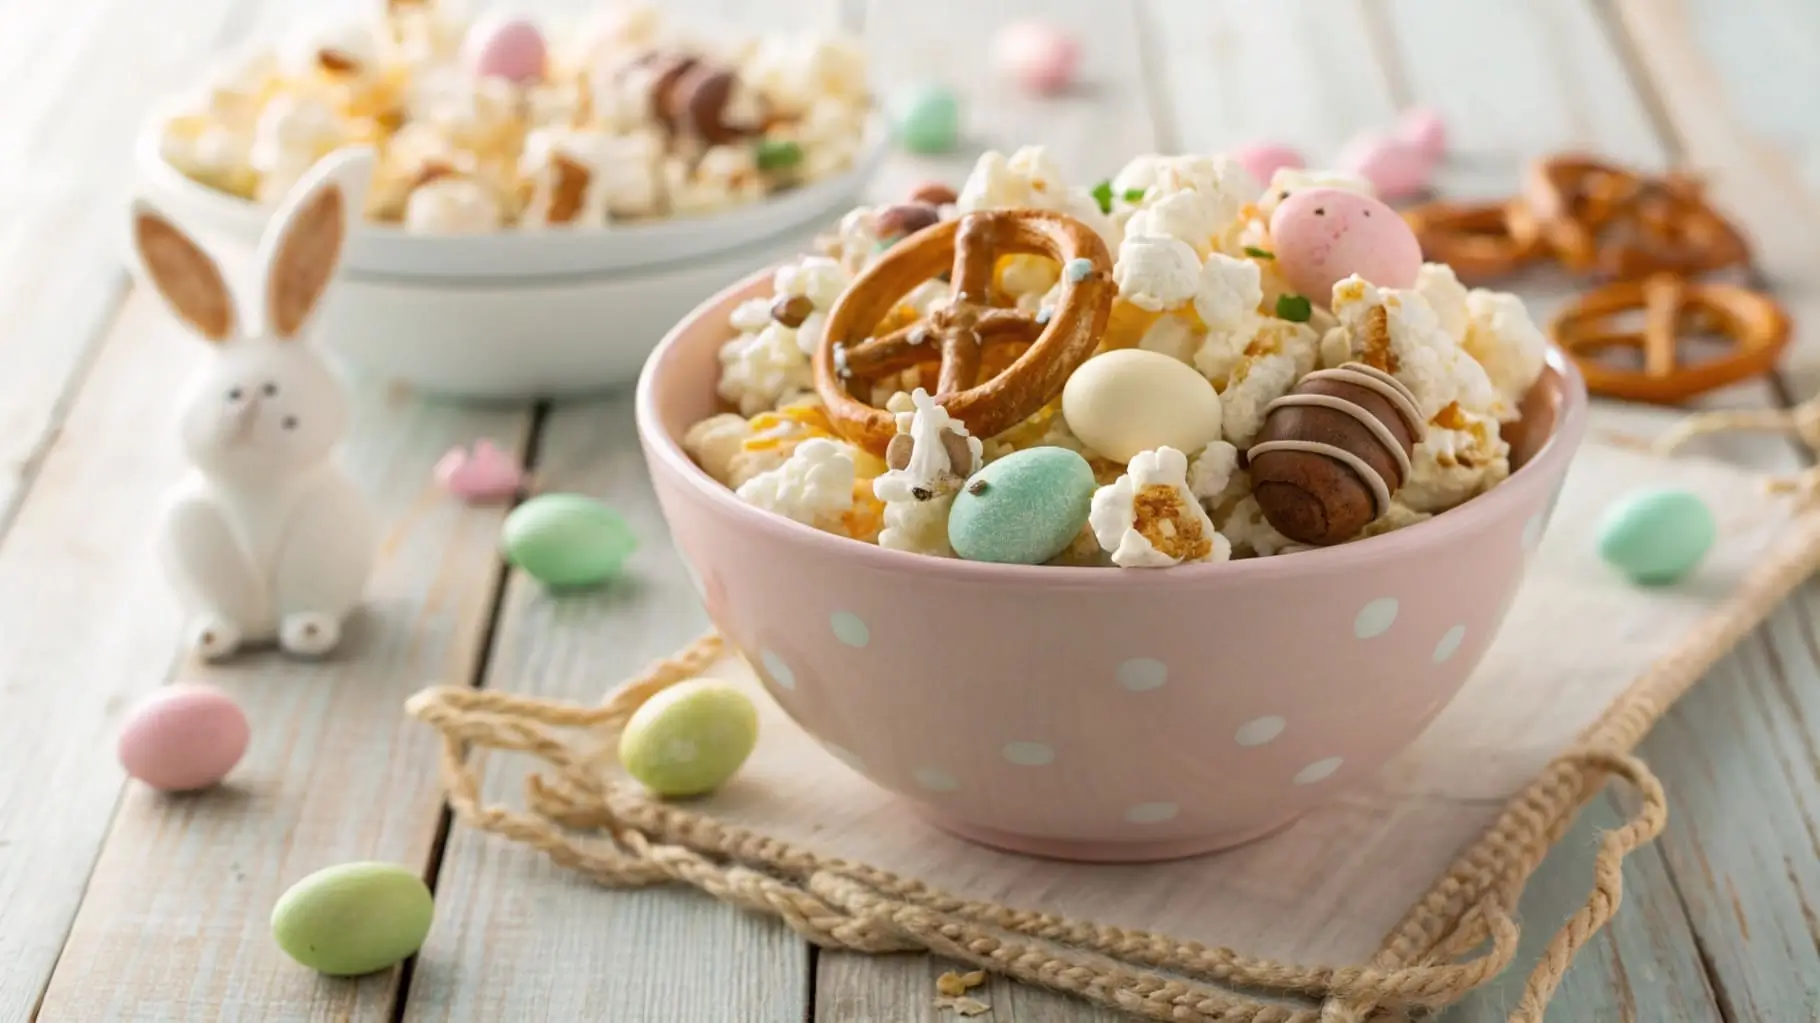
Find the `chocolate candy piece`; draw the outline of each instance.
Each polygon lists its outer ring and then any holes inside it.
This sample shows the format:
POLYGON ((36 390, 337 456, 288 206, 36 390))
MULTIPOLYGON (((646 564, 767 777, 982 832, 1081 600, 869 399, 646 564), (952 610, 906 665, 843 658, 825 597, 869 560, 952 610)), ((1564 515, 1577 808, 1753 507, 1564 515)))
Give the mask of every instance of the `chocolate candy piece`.
POLYGON ((814 311, 814 304, 806 296, 797 295, 778 298, 771 307, 771 316, 774 321, 786 327, 794 329, 800 327, 814 311))
POLYGON ((909 203, 890 206, 881 211, 875 218, 875 231, 881 240, 894 240, 906 237, 939 222, 939 213, 935 207, 921 203, 909 203))
POLYGON ((928 181, 918 185, 909 195, 909 202, 923 204, 933 207, 938 207, 954 203, 958 200, 958 195, 954 189, 944 183, 936 181, 928 181))
POLYGON ((683 77, 699 66, 699 60, 691 55, 660 52, 651 52, 643 55, 630 65, 631 69, 648 77, 650 110, 667 131, 677 131, 677 122, 672 118, 670 97, 683 77))
POLYGON ((697 63, 675 79, 666 92, 659 95, 665 123, 675 130, 689 133, 714 146, 734 141, 751 133, 750 127, 729 124, 725 118, 725 111, 737 81, 731 72, 697 63))
POLYGON ((1254 495, 1265 517, 1276 530, 1295 542, 1320 546, 1342 543, 1389 509, 1391 499, 1410 474, 1410 454, 1425 432, 1422 416, 1410 390, 1387 373, 1361 363, 1350 363, 1307 375, 1292 392, 1267 405, 1265 426, 1247 456, 1254 495))

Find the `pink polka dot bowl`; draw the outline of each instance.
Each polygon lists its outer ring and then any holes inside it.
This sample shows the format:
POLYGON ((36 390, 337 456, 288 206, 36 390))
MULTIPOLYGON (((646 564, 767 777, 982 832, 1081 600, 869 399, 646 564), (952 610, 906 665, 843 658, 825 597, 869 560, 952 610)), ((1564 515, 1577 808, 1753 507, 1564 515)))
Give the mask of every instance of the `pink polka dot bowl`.
POLYGON ((661 509, 717 628, 745 657, 783 710, 850 767, 898 795, 942 829, 990 846, 1035 855, 1087 861, 1146 861, 1204 853, 1268 835, 1381 767, 1413 741, 1456 693, 1485 653, 1510 605, 1584 430, 1588 399, 1579 375, 1557 352, 1527 401, 1512 447, 1519 466, 1502 486, 1432 520, 1366 541, 1272 558, 1158 571, 997 565, 910 555, 829 535, 750 507, 695 466, 679 442, 689 425, 716 411, 717 352, 733 305, 768 289, 766 272, 709 299, 662 341, 643 371, 636 400, 638 426, 661 509))

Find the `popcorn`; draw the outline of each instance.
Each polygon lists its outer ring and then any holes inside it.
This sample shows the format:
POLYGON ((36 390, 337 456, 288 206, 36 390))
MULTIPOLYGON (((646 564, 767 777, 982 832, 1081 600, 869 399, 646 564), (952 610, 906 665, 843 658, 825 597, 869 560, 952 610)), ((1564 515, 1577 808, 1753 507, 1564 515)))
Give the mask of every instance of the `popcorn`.
POLYGON ((1118 249, 1121 233, 1117 225, 1102 213, 1096 201, 1086 193, 1071 189, 1065 184, 1059 169, 1043 146, 1027 146, 1017 150, 1008 158, 996 151, 988 151, 980 156, 958 195, 955 207, 963 213, 989 209, 1032 208, 1060 211, 1080 220, 1099 234, 1111 250, 1118 249))
POLYGON ((1193 301, 1195 313, 1210 332, 1234 334, 1244 331, 1257 319, 1257 311, 1263 300, 1260 270, 1256 262, 1215 253, 1209 257, 1201 269, 1193 301))
POLYGON ((795 331, 772 321, 756 333, 747 333, 726 343, 720 351, 722 372, 717 391, 722 398, 738 406, 742 413, 749 416, 774 407, 784 400, 814 390, 810 361, 798 344, 795 331))
MULTIPOLYGON (((1223 437, 1239 447, 1249 447, 1262 429, 1268 404, 1291 391, 1303 376, 1315 369, 1317 341, 1313 331, 1303 324, 1272 318, 1262 320, 1257 332, 1229 362, 1223 385, 1217 387, 1221 395, 1223 437)), ((1205 376, 1217 360, 1204 357, 1220 340, 1212 336, 1195 359, 1205 376)))
POLYGON ((494 157, 512 152, 517 146, 521 127, 518 119, 519 91, 511 82, 496 77, 474 78, 456 66, 428 72, 406 92, 406 117, 436 131, 455 145, 474 152, 478 157, 494 157))
POLYGON ((857 207, 842 216, 832 237, 827 240, 827 254, 838 261, 851 272, 857 273, 876 260, 881 253, 877 228, 877 207, 857 207))
POLYGON ((722 485, 735 486, 731 481, 734 459, 741 454, 745 443, 754 434, 746 417, 731 413, 723 413, 695 423, 684 433, 683 447, 703 470, 722 485))
POLYGON ((684 215, 710 213, 751 201, 763 192, 763 182, 750 149, 743 146, 716 146, 708 149, 692 168, 687 161, 673 156, 664 161, 663 174, 673 212, 684 215))
POLYGON ((1248 478, 1239 466, 1240 450, 1234 444, 1221 440, 1211 442, 1191 459, 1187 476, 1187 487, 1213 519, 1228 514, 1237 501, 1249 494, 1250 486, 1248 478))
POLYGON ((1474 412, 1490 412, 1500 400, 1483 368, 1448 335, 1429 303, 1415 290, 1379 289, 1355 275, 1335 284, 1332 305, 1341 325, 1323 341, 1322 361, 1330 366, 1352 358, 1394 375, 1412 390, 1425 417, 1432 417, 1452 403, 1474 412), (1374 310, 1382 308, 1382 330, 1373 329, 1374 310))
MULTIPOLYGON (((852 277, 840 263, 826 257, 810 256, 779 268, 774 277, 774 293, 777 298, 799 296, 808 299, 814 309, 795 330, 797 346, 807 356, 812 356, 825 337, 827 314, 850 283, 852 277)), ((771 315, 767 306, 766 315, 771 315)))
POLYGON ((1205 333, 1182 315, 1172 313, 1157 317, 1139 338, 1137 347, 1167 355, 1185 363, 1192 363, 1195 351, 1204 343, 1205 333))
POLYGON ((1187 457, 1176 449, 1165 447, 1132 456, 1125 473, 1113 484, 1099 488, 1092 498, 1089 523, 1101 547, 1111 553, 1113 563, 1124 568, 1169 567, 1186 562, 1224 561, 1231 557, 1232 545, 1217 531, 1187 483, 1187 457))
POLYGON ((1360 537, 1377 536, 1416 524, 1433 517, 1430 513, 1415 511, 1400 501, 1393 500, 1388 510, 1361 530, 1360 537))
POLYGON ((1211 250, 1214 235, 1222 226, 1219 209, 1199 192, 1183 191, 1163 196, 1153 204, 1140 208, 1124 223, 1125 236, 1142 235, 1174 238, 1190 245, 1202 256, 1211 250))
POLYGON ((1174 238, 1151 236, 1126 237, 1120 248, 1114 268, 1114 278, 1121 298, 1142 309, 1158 312, 1176 308, 1190 301, 1200 290, 1200 261, 1193 249, 1186 243, 1174 238))
POLYGON ((275 96, 263 109, 255 125, 249 156, 250 165, 263 176, 258 188, 260 201, 276 201, 320 159, 344 143, 348 138, 337 113, 324 101, 305 95, 287 95, 275 96))
POLYGON ((873 494, 884 503, 883 528, 877 539, 881 547, 947 558, 954 554, 947 538, 947 521, 956 495, 965 479, 978 470, 984 458, 981 439, 973 437, 920 387, 908 395, 908 411, 895 395, 897 433, 886 459, 894 467, 873 481, 873 494), (908 454, 900 454, 902 441, 908 444, 908 454))
POLYGON ((827 532, 846 533, 849 528, 844 519, 854 508, 856 473, 855 462, 847 447, 833 440, 817 438, 802 442, 782 465, 747 480, 735 491, 740 499, 757 507, 827 532))
POLYGON ((171 120, 160 139, 160 153, 163 159, 182 173, 208 186, 243 197, 252 198, 257 188, 257 173, 251 165, 252 135, 200 117, 181 117, 171 120))
POLYGON ((407 199, 403 221, 408 231, 437 234, 478 234, 494 231, 503 221, 503 211, 496 195, 483 184, 471 178, 450 175, 435 178, 414 189, 407 199))
POLYGON ((1544 370, 1548 340, 1530 317, 1522 301, 1516 295, 1475 288, 1466 298, 1468 323, 1461 346, 1480 365, 1499 394, 1500 400, 1493 410, 1499 420, 1509 421, 1519 418, 1521 402, 1544 370))
POLYGON ((1247 493, 1219 523, 1221 534, 1229 540, 1235 557, 1266 557, 1285 552, 1296 545, 1273 528, 1265 517, 1255 497, 1247 493))
POLYGON ((545 128, 533 132, 527 139, 519 170, 532 188, 522 221, 530 226, 574 223, 598 225, 615 216, 634 217, 654 213, 662 197, 657 168, 664 142, 652 131, 615 135, 589 129, 545 128))
POLYGON ((1509 474, 1509 446, 1500 436, 1497 419, 1491 415, 1467 411, 1452 403, 1430 421, 1423 442, 1417 445, 1411 455, 1412 470, 1396 498, 1413 511, 1433 513, 1451 508, 1503 481, 1509 474))
POLYGON ((1464 342, 1469 322, 1467 306, 1468 291, 1459 281, 1452 268, 1444 264, 1424 263, 1418 271, 1413 290, 1424 298, 1433 310, 1442 327, 1456 343, 1464 342))

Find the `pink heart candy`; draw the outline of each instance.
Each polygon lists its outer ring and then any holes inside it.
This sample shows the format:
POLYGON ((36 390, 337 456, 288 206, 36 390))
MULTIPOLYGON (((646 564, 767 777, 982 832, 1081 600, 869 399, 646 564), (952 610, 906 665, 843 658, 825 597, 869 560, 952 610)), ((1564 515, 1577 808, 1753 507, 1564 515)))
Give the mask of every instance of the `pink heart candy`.
POLYGON ((1446 151, 1448 139, 1447 125, 1438 110, 1428 107, 1408 109, 1398 120, 1393 133, 1396 137, 1420 149, 1434 159, 1439 159, 1446 151))
POLYGON ((1230 152, 1231 157, 1246 170, 1260 187, 1267 187, 1276 172, 1283 168, 1300 169, 1305 168, 1305 162, 1301 154, 1293 148, 1277 143, 1258 141, 1240 145, 1230 152))
POLYGON ((1060 29, 1039 21, 1020 21, 1005 26, 995 38, 993 48, 995 58, 1001 69, 1026 89, 1039 94, 1061 93, 1071 84, 1079 62, 1080 48, 1075 39, 1060 29))
POLYGON ((529 477, 513 457, 488 440, 483 439, 476 442, 471 451, 458 447, 450 450, 435 464, 434 475, 444 489, 470 503, 482 503, 513 499, 524 489, 529 477))
POLYGON ((1367 133, 1356 137, 1342 150, 1336 162, 1340 169, 1363 178, 1371 184, 1379 197, 1387 201, 1411 198, 1428 191, 1437 159, 1422 148, 1396 137, 1379 133, 1367 133))
POLYGON ((500 22, 476 24, 464 40, 465 54, 474 73, 480 77, 498 77, 520 84, 527 84, 541 80, 545 73, 547 49, 543 36, 535 25, 526 20, 509 20, 500 22))

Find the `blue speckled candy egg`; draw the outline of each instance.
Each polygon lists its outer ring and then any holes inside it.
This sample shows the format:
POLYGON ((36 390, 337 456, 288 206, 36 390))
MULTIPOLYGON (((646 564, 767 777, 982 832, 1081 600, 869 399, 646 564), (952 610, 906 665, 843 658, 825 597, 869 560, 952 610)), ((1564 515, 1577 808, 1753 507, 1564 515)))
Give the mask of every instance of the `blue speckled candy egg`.
POLYGON ((959 557, 974 561, 1038 565, 1058 555, 1074 540, 1087 520, 1096 483, 1090 464, 1078 453, 1061 447, 1035 447, 1012 453, 980 469, 956 497, 948 521, 949 542, 959 557))
POLYGON ((1694 570, 1714 544, 1718 530, 1712 512, 1698 496, 1685 490, 1670 488, 1648 488, 1632 492, 1609 507, 1599 525, 1597 543, 1599 556, 1638 585, 1661 585, 1676 582, 1694 570))

